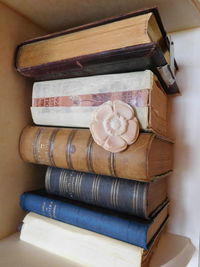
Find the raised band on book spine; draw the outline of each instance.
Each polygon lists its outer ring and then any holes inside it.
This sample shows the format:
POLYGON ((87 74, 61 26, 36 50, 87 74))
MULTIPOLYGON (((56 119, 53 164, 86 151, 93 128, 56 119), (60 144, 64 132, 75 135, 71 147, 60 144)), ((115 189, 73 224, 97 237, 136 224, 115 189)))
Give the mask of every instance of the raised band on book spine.
POLYGON ((20 141, 20 154, 23 160, 34 163, 57 167, 61 168, 65 168, 105 175, 110 176, 114 176, 127 179, 143 181, 150 181, 156 177, 167 173, 172 170, 172 143, 163 139, 157 137, 153 134, 147 133, 141 133, 135 143, 131 145, 124 151, 117 153, 110 153, 91 141, 91 135, 88 129, 61 128, 28 126, 23 131, 20 141))
POLYGON ((129 180, 87 173, 56 168, 48 167, 45 180, 45 185, 47 192, 65 197, 71 199, 82 201, 87 203, 96 205, 126 213, 135 215, 139 217, 145 218, 149 217, 147 213, 147 191, 149 187, 149 183, 140 182, 129 180))

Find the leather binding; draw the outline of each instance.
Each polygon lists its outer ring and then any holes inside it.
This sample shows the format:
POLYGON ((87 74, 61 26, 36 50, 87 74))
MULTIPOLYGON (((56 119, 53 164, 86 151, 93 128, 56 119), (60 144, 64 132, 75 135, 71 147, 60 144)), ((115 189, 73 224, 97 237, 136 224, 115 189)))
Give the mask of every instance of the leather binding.
POLYGON ((111 177, 63 169, 58 168, 48 167, 46 172, 45 181, 45 188, 48 193, 57 195, 71 199, 81 201, 89 204, 119 211, 124 213, 131 214, 143 218, 151 218, 160 204, 165 201, 167 196, 166 191, 166 179, 157 179, 155 182, 147 183, 130 180, 111 177), (149 200, 149 190, 152 191, 151 186, 155 187, 153 195, 149 200), (152 202, 154 203, 157 202, 151 210, 148 209, 152 202), (159 199, 158 196, 162 196, 159 199))
MULTIPOLYGON (((179 89, 176 82, 174 75, 170 75, 175 71, 170 70, 168 74, 173 82, 167 85, 165 81, 166 77, 162 77, 162 73, 157 70, 157 67, 166 67, 167 63, 160 47, 157 43, 153 42, 117 49, 71 58, 25 68, 19 68, 17 65, 17 58, 18 52, 21 46, 67 34, 98 26, 127 18, 152 12, 156 19, 161 31, 165 45, 169 48, 170 44, 162 23, 157 8, 150 8, 152 9, 147 9, 129 13, 121 16, 109 18, 66 30, 30 40, 29 40, 18 45, 15 56, 15 68, 23 75, 32 78, 38 81, 47 80, 78 77, 113 73, 117 73, 133 71, 139 71, 149 69, 153 71, 157 75, 164 90, 169 94, 179 93, 179 89)), ((177 69, 177 65, 175 62, 175 66, 177 69)))
POLYGON ((167 173, 172 170, 172 150, 173 144, 166 140, 159 138, 154 134, 146 133, 141 133, 135 143, 131 145, 124 151, 117 153, 112 153, 105 150, 95 143, 88 129, 63 128, 28 126, 22 132, 20 140, 20 154, 23 160, 28 162, 69 169, 123 178, 142 181, 150 181, 156 177, 167 173))

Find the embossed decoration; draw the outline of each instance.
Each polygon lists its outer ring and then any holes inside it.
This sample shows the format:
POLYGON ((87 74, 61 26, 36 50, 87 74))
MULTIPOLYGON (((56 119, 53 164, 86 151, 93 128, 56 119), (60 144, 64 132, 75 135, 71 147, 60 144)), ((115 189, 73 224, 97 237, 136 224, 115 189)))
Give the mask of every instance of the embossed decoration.
POLYGON ((126 149, 127 145, 133 144, 137 140, 139 133, 139 124, 134 111, 132 107, 124 102, 119 100, 113 101, 108 101, 101 105, 93 112, 92 116, 92 120, 90 126, 90 130, 94 140, 97 144, 101 146, 106 150, 112 152, 118 152, 122 151, 126 149))

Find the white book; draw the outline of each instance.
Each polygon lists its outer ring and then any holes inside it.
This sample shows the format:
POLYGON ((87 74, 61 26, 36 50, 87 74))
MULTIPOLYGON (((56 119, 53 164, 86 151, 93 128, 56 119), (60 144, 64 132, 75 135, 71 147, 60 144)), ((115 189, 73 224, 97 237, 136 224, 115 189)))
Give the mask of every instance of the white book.
MULTIPOLYGON (((21 230, 20 239, 47 251, 58 255, 81 265, 82 266, 109 267, 141 267, 142 265, 144 249, 106 236, 71 225, 52 219, 31 212, 23 219, 23 225, 21 230)), ((148 253, 146 253, 147 257, 148 253)))
POLYGON ((161 135, 166 135, 167 125, 167 96, 160 86, 156 76, 149 70, 144 71, 134 72, 127 73, 111 74, 94 76, 47 81, 35 82, 33 87, 31 112, 34 123, 39 125, 79 127, 89 128, 92 116, 92 112, 100 105, 110 100, 121 100, 132 106, 136 113, 140 124, 141 129, 155 132, 161 135))

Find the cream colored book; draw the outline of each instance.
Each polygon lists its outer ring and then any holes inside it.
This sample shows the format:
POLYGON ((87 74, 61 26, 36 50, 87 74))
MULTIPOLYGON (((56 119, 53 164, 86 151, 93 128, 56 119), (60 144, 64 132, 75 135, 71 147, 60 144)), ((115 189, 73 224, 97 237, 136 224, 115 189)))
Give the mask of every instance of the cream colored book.
POLYGON ((23 225, 21 230, 20 239, 47 251, 58 255, 81 265, 81 266, 108 267, 136 267, 147 266, 157 241, 159 235, 157 236, 151 249, 147 251, 139 247, 99 234, 52 219, 31 212, 23 219, 23 225))
POLYGON ((66 79, 38 82, 34 83, 32 97, 32 103, 31 112, 34 123, 40 125, 78 127, 89 128, 93 111, 100 105, 108 101, 121 100, 133 107, 135 111, 140 124, 140 128, 146 131, 152 131, 160 135, 167 136, 167 97, 165 93, 162 89, 155 75, 149 70, 145 71, 104 75, 66 79))

